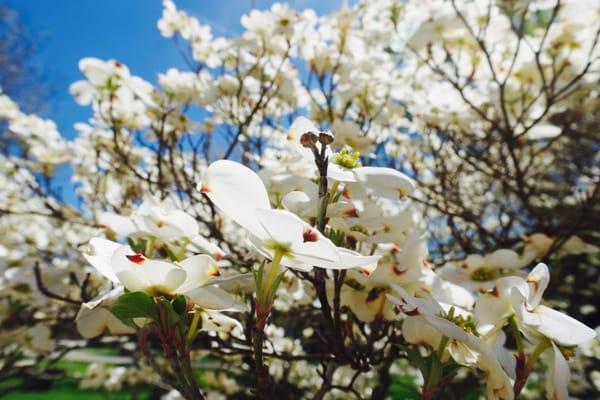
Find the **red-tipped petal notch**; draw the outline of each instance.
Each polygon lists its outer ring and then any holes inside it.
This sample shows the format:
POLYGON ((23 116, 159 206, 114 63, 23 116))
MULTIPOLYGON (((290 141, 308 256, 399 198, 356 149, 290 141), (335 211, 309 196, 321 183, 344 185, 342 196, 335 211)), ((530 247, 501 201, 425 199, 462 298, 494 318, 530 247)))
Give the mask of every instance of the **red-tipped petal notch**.
POLYGON ((209 275, 213 277, 217 277, 221 276, 221 274, 219 268, 216 266, 215 265, 209 274, 209 275))
POLYGON ((374 271, 376 268, 376 266, 364 266, 366 267, 362 267, 361 270, 362 273, 367 276, 371 276, 374 271))
POLYGON ((401 307, 402 310, 406 315, 411 316, 416 316, 420 314, 419 309, 415 307, 414 309, 408 310, 407 311, 406 307, 401 307))
POLYGON ((534 279, 530 277, 525 281, 530 284, 534 287, 534 291, 538 292, 540 285, 540 280, 538 279, 534 279))
POLYGON ((128 260, 137 264, 141 264, 145 261, 145 257, 141 253, 137 253, 133 255, 126 255, 126 256, 128 260))
POLYGON ((199 182, 197 186, 197 190, 203 193, 207 193, 211 192, 211 190, 207 183, 205 182, 199 182))
POLYGON ((305 243, 308 242, 314 242, 318 241, 318 232, 312 228, 308 228, 304 230, 303 235, 303 240, 305 243))
POLYGON ((349 209, 344 212, 344 215, 348 217, 354 218, 358 218, 359 217, 358 210, 355 208, 351 208, 353 209, 349 209))
POLYGON ((98 227, 102 229, 107 229, 109 228, 108 225, 101 223, 102 224, 98 224, 98 227))
POLYGON ((225 253, 221 252, 215 252, 213 255, 213 257, 216 261, 220 261, 221 260, 225 257, 225 253))
POLYGON ((349 189, 345 187, 344 188, 344 189, 342 193, 342 196, 347 199, 351 199, 352 197, 349 189))

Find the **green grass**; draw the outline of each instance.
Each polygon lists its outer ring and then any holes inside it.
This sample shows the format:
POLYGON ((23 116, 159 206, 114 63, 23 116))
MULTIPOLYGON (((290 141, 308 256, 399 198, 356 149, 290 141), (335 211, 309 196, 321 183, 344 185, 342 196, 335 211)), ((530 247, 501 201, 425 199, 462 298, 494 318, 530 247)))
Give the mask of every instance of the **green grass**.
MULTIPOLYGON (((103 390, 85 390, 79 389, 79 381, 71 378, 66 378, 54 382, 49 390, 43 391, 14 391, 1 398, 4 400, 80 400, 128 400, 133 398, 131 388, 124 386, 121 391, 110 392, 103 390)), ((137 390, 135 399, 140 400, 148 400, 153 397, 151 389, 146 388, 137 390)))

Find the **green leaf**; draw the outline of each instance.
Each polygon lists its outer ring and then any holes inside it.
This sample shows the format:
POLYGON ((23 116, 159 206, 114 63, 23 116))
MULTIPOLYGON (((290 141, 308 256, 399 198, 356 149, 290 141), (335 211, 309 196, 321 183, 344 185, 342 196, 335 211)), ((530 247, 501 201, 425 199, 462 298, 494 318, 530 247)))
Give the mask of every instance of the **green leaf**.
POLYGON ((133 318, 148 318, 154 320, 158 320, 158 311, 157 306, 153 299, 147 293, 137 291, 139 292, 131 292, 123 294, 115 303, 111 308, 111 312, 124 323, 131 325, 133 318))
POLYGON ((410 376, 393 376, 391 385, 390 385, 388 394, 388 398, 394 399, 413 400, 421 400, 421 395, 417 386, 414 378, 410 376))
POLYGON ((461 368, 460 364, 455 363, 451 362, 453 363, 448 363, 443 366, 442 371, 442 376, 446 376, 456 374, 457 370, 461 368))
POLYGON ((187 302, 184 295, 177 295, 172 301, 172 306, 174 311, 181 316, 185 315, 187 311, 187 302))
POLYGON ((256 291, 258 294, 262 293, 262 281, 264 273, 265 261, 263 260, 260 265, 257 272, 253 270, 253 272, 255 280, 256 291))
POLYGON ((139 253, 143 253, 144 250, 146 245, 146 241, 144 239, 140 239, 136 242, 134 239, 128 238, 128 243, 134 252, 139 253))

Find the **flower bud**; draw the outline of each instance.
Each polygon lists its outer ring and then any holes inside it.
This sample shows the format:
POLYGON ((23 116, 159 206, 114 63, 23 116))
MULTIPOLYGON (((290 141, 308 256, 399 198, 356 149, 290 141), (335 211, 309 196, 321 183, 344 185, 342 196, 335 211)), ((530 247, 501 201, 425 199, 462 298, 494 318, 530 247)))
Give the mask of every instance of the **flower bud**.
POLYGON ((328 145, 334 142, 334 137, 333 133, 329 130, 326 131, 322 132, 319 133, 319 142, 324 145, 328 145))
POLYGON ((313 132, 308 132, 304 133, 300 138, 300 142, 303 147, 311 149, 314 147, 318 140, 318 136, 313 132))

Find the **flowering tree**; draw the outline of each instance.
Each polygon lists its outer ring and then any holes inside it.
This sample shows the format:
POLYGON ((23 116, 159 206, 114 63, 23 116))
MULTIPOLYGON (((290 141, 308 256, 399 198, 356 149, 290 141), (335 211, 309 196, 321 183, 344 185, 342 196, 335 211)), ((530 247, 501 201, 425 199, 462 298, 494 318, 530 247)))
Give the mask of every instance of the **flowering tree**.
MULTIPOLYGON (((158 28, 163 36, 174 38, 190 70, 161 73, 156 87, 136 76, 116 60, 82 59, 79 65, 85 79, 70 86, 76 102, 93 110, 89 122, 77 124, 79 136, 70 142, 60 135, 53 122, 24 112, 7 95, 0 96, 0 113, 11 145, 3 146, 0 258, 2 262, 2 346, 0 376, 13 382, 4 391, 23 388, 29 377, 51 380, 60 377, 59 360, 78 351, 89 355, 105 347, 128 357, 131 368, 90 365, 81 388, 153 385, 170 398, 200 399, 219 394, 233 398, 445 398, 469 394, 509 400, 521 394, 567 399, 571 364, 581 376, 597 377, 597 361, 578 357, 580 348, 589 355, 598 344, 595 331, 552 306, 555 299, 567 299, 579 318, 596 312, 584 295, 597 277, 598 146, 595 138, 600 21, 594 2, 365 1, 323 17, 277 4, 267 11, 254 10, 242 17, 243 35, 231 38, 213 37, 210 29, 166 0, 158 28), (80 202, 71 205, 61 199, 55 171, 68 165, 80 202), (565 281, 570 291, 548 285, 551 280, 565 281), (572 262, 571 272, 558 267, 572 262), (574 294, 575 281, 584 290, 574 294)), ((576 389, 585 394, 596 390, 584 381, 576 389)))

